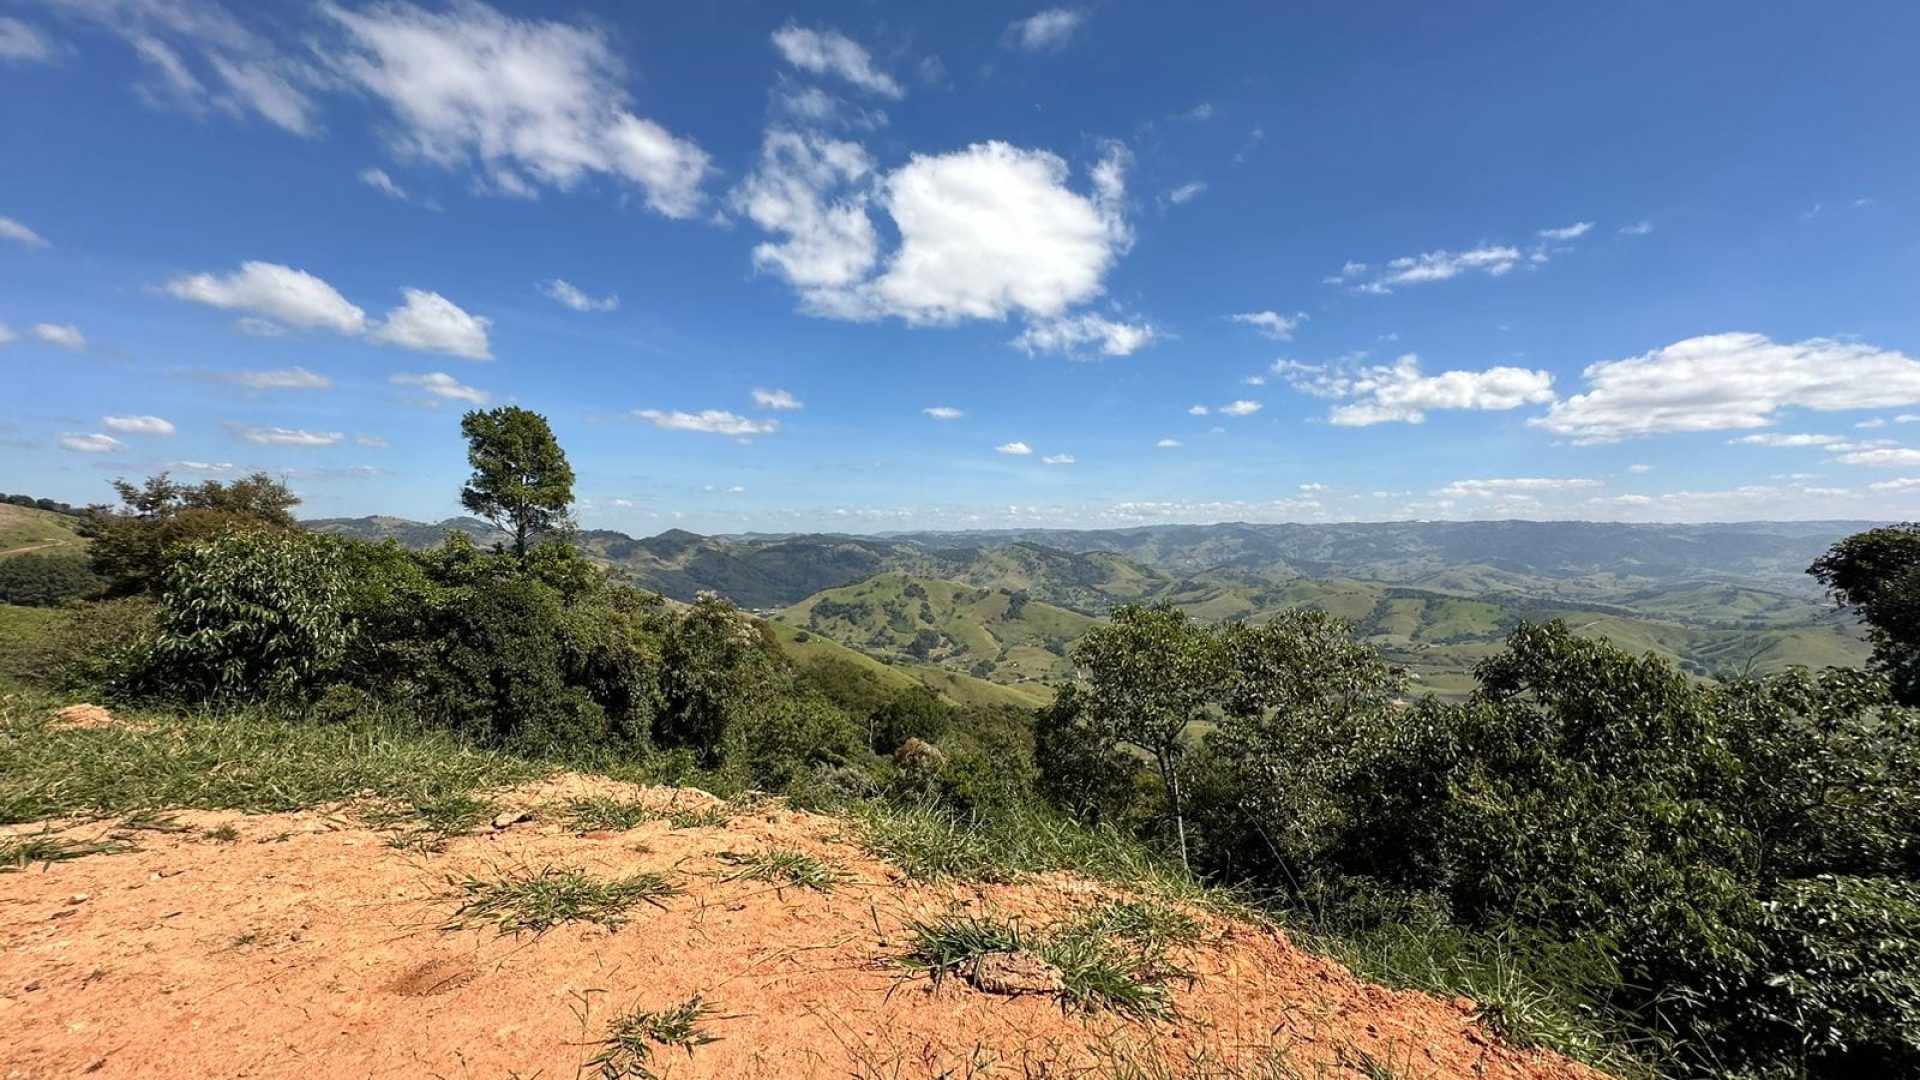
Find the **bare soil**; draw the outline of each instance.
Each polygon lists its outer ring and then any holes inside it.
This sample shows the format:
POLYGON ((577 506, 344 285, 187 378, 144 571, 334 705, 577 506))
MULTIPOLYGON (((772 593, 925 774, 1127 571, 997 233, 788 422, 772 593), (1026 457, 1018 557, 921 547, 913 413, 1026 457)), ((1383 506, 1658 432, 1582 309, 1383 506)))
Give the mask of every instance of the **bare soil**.
MULTIPOLYGON (((1597 1075, 1551 1054, 1507 1048, 1474 1021, 1472 1004, 1372 986, 1269 929, 1200 914, 1208 933, 1179 957, 1197 978, 1174 986, 1175 1018, 1155 1023, 1065 1009, 1051 993, 989 994, 958 978, 933 987, 898 968, 907 922, 959 909, 1046 924, 1119 893, 1069 875, 1043 875, 1011 885, 918 884, 859 849, 842 822, 769 804, 718 827, 674 828, 663 819, 623 831, 567 832, 553 808, 587 794, 700 806, 712 797, 570 775, 505 793, 502 805, 533 810, 532 819, 452 839, 440 853, 396 849, 345 806, 269 816, 185 811, 172 816, 192 831, 140 830, 133 849, 0 875, 0 1077, 566 1078, 581 1075, 612 1018, 636 1008, 666 1010, 698 994, 716 1013, 703 1028, 718 1040, 691 1050, 660 1048, 647 1065, 661 1078, 1107 1077, 1119 1062, 1166 1064, 1164 1075, 1185 1075, 1205 1061, 1208 1076, 1282 1052, 1300 1077, 1364 1077, 1367 1058, 1403 1077, 1569 1080, 1597 1075), (459 903, 450 880, 550 867, 611 877, 649 871, 666 874, 686 892, 633 910, 620 930, 570 922, 538 935, 503 936, 490 926, 446 928, 459 903), (740 880, 723 853, 798 847, 844 870, 831 893, 740 880)), ((7 829, 12 835, 54 828, 77 840, 106 836, 114 822, 58 822, 7 829)))

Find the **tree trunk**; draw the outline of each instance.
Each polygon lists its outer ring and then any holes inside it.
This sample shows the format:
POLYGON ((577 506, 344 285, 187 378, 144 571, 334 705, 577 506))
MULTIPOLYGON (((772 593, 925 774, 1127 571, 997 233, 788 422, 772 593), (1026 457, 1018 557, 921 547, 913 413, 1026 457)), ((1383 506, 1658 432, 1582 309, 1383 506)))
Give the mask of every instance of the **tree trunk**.
POLYGON ((1186 835, 1184 825, 1184 814, 1177 770, 1173 766, 1170 755, 1163 751, 1156 754, 1164 786, 1167 788, 1176 826, 1177 841, 1183 870, 1191 872, 1186 835))

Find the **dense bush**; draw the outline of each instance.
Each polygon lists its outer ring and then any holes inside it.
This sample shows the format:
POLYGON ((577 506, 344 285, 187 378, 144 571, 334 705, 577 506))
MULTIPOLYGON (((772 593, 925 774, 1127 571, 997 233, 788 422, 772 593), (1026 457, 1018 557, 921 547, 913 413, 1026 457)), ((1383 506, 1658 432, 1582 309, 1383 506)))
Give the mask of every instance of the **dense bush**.
POLYGON ((0 559, 0 603, 39 607, 55 606, 98 590, 103 583, 90 567, 88 559, 84 556, 33 552, 0 559))
POLYGON ((338 669, 351 637, 345 620, 347 585, 337 543, 327 538, 296 532, 237 531, 187 547, 171 555, 160 586, 156 630, 128 676, 132 688, 158 696, 190 700, 303 697, 318 690, 338 669))

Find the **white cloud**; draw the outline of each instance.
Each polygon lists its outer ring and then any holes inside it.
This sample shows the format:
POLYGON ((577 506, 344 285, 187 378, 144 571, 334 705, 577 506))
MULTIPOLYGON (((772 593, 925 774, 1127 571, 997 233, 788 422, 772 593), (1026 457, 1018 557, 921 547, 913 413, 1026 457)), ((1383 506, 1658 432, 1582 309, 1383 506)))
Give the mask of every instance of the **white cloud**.
POLYGON ((756 405, 765 408, 785 411, 804 409, 804 403, 796 398, 789 392, 783 389, 775 389, 771 390, 755 388, 751 396, 756 405))
POLYGON ((284 336, 287 332, 283 326, 270 320, 251 316, 236 319, 235 327, 240 333, 250 336, 264 338, 275 338, 284 336))
POLYGON ((1587 234, 1593 227, 1594 223, 1589 221, 1582 221, 1563 227, 1542 229, 1538 231, 1537 235, 1545 240, 1556 242, 1571 241, 1587 234))
POLYGON ((1650 464, 1636 463, 1628 466, 1628 472, 1636 474, 1644 474, 1654 471, 1656 467, 1650 464))
POLYGON ((1342 372, 1286 361, 1275 363, 1274 372, 1284 375, 1295 389, 1318 396, 1352 400, 1331 410, 1328 421, 1338 426, 1366 426, 1390 422, 1422 423, 1430 410, 1507 410, 1531 403, 1546 403, 1554 400, 1551 373, 1503 365, 1481 371, 1453 370, 1430 376, 1422 375, 1417 355, 1409 353, 1390 365, 1373 365, 1342 372))
POLYGON ((1181 440, 1169 437, 1159 439, 1155 445, 1158 448, 1165 449, 1178 448, 1184 445, 1181 440))
POLYGON ((1232 321, 1254 327, 1264 336, 1277 341, 1290 341, 1295 330, 1310 317, 1303 311, 1288 315, 1268 310, 1230 315, 1232 321))
POLYGON ((1847 441, 1840 436, 1817 434, 1798 434, 1764 433, 1745 436, 1730 440, 1730 444, 1756 445, 1781 448, 1827 447, 1847 441))
POLYGON ((381 436, 363 433, 356 433, 354 440, 357 445, 368 448, 385 449, 390 446, 389 440, 381 436))
POLYGON ((219 376, 249 390, 285 390, 326 389, 332 386, 331 378, 298 366, 292 368, 233 372, 219 376))
POLYGON ((1050 465, 1061 465, 1074 464, 1076 460, 1073 455, 1064 453, 1044 456, 1041 460, 1043 464, 1050 465))
POLYGON ((1259 401, 1241 399, 1219 407, 1218 412, 1223 415, 1236 417, 1250 415, 1261 410, 1263 406, 1259 401))
POLYGON ((1920 491, 1920 477, 1910 477, 1869 484, 1869 489, 1876 492, 1893 493, 1908 491, 1920 491))
POLYGON ((0 323, 0 345, 6 344, 16 340, 16 335, 12 329, 4 323, 0 323))
POLYGON ((83 334, 75 324, 37 323, 30 330, 36 338, 44 343, 73 351, 81 351, 87 347, 87 342, 83 334))
POLYGON ((760 164, 736 193, 735 202, 748 217, 782 239, 755 248, 755 263, 788 279, 812 314, 862 321, 896 316, 912 324, 951 324, 964 319, 1053 319, 1103 292, 1105 273, 1131 243, 1132 235, 1123 218, 1125 149, 1112 144, 1091 171, 1091 195, 1067 187, 1068 164, 1049 152, 989 141, 945 154, 918 155, 888 175, 878 175, 861 146, 816 135, 775 130, 767 133, 760 164), (884 259, 869 208, 885 212, 900 242, 884 259))
POLYGON ((602 312, 616 310, 619 306, 618 296, 612 295, 597 300, 565 280, 556 278, 538 286, 542 293, 576 312, 602 312))
POLYGON ((51 244, 31 228, 12 218, 0 217, 0 239, 16 242, 30 248, 45 248, 51 244))
POLYGON ((176 467, 183 471, 206 474, 222 474, 237 471, 237 466, 233 463, 212 463, 189 460, 184 460, 176 463, 176 467))
POLYGON ((567 191, 591 176, 610 176, 639 185, 650 208, 670 218, 688 218, 701 211, 702 184, 711 171, 709 156, 699 145, 631 112, 624 65, 599 29, 560 22, 513 18, 475 1, 435 13, 403 2, 350 9, 330 5, 322 9, 343 31, 343 44, 331 63, 336 76, 385 103, 393 111, 395 150, 406 156, 450 169, 476 164, 496 191, 531 197, 541 184, 567 191))
POLYGON ((417 350, 441 352, 473 360, 492 360, 487 332, 492 320, 484 316, 472 315, 438 293, 414 288, 404 288, 405 305, 389 312, 386 318, 370 335, 372 340, 417 350))
POLYGON ((1003 454, 1019 456, 1030 455, 1033 451, 1025 442, 1013 441, 995 447, 996 452, 1003 454))
POLYGON ((940 421, 950 421, 964 418, 967 414, 963 410, 948 406, 934 406, 925 408, 921 411, 933 419, 940 421))
POLYGON ((1081 355, 1092 347, 1108 357, 1129 355, 1160 337, 1160 332, 1149 323, 1131 323, 1114 321, 1090 312, 1031 323, 1009 343, 1031 355, 1047 352, 1081 355))
POLYGON ((1086 12, 1067 8, 1050 8, 1010 24, 1007 35, 1010 44, 1028 52, 1050 51, 1063 48, 1086 21, 1086 12))
POLYGON ((1495 277, 1504 276, 1520 264, 1523 254, 1513 246, 1484 246, 1456 252, 1443 249, 1390 260, 1381 272, 1371 280, 1358 286, 1359 291, 1379 295, 1388 294, 1398 287, 1448 280, 1467 272, 1479 272, 1495 277))
POLYGON ((778 420, 755 420, 722 410, 710 409, 695 413, 647 409, 635 411, 632 415, 650 422, 660 429, 690 431, 725 435, 744 438, 775 433, 779 427, 778 420))
POLYGON ((866 49, 837 31, 809 29, 790 24, 772 34, 772 41, 787 62, 800 70, 819 75, 835 75, 865 90, 885 97, 897 99, 903 96, 904 90, 891 76, 877 69, 866 49))
POLYGON ((13 18, 0 17, 0 62, 44 62, 52 59, 54 55, 53 46, 42 34, 29 24, 13 18))
POLYGON ((1618 230, 1620 234, 1630 236, 1644 236, 1654 231, 1654 224, 1650 221, 1643 220, 1623 226, 1618 230))
POLYGON ((1920 466, 1920 449, 1892 447, 1854 449, 1841 454, 1835 460, 1842 464, 1871 467, 1910 468, 1920 466))
POLYGON ((388 377, 392 385, 416 387, 433 396, 483 406, 492 399, 487 391, 462 384, 450 374, 435 372, 431 373, 397 373, 388 377))
POLYGON ((1920 360, 1866 344, 1815 338, 1797 343, 1777 343, 1758 333, 1725 333, 1687 339, 1633 358, 1591 364, 1584 373, 1589 389, 1554 405, 1546 416, 1533 422, 1555 433, 1589 444, 1664 433, 1766 427, 1775 422, 1781 410, 1792 408, 1832 411, 1895 407, 1920 402, 1920 360))
POLYGON ((1206 191, 1208 186, 1205 182, 1196 180, 1181 185, 1168 192, 1167 199, 1177 205, 1182 205, 1191 201, 1206 191))
POLYGON ((364 183, 375 190, 396 199, 404 201, 408 199, 408 195, 389 175, 385 170, 377 167, 368 167, 358 172, 358 178, 364 183))
POLYGON ((83 453, 105 453, 124 449, 125 444, 110 436, 102 434, 63 433, 60 438, 61 445, 68 450, 83 453))
POLYGON ((1528 477, 1522 478, 1467 479, 1455 481, 1434 491, 1435 495, 1456 498, 1494 498, 1580 490, 1601 486, 1598 480, 1579 478, 1549 478, 1528 477))
POLYGON ((1852 426, 1857 429, 1877 429, 1886 426, 1887 422, 1884 418, 1874 418, 1857 422, 1852 426))
POLYGON ((169 281, 164 290, 179 298, 224 309, 247 311, 299 327, 331 329, 342 334, 359 334, 366 328, 365 312, 345 299, 335 288, 315 275, 283 265, 259 261, 247 261, 236 271, 223 277, 203 272, 169 281))
POLYGON ((108 416, 103 418, 102 424, 110 430, 127 434, 162 436, 171 436, 177 431, 174 424, 160 417, 148 415, 108 416))
POLYGON ((1197 404, 1189 407, 1187 411, 1189 415, 1196 416, 1204 416, 1208 415, 1210 411, 1206 405, 1197 404))
POLYGON ((295 447, 321 447, 337 444, 345 436, 340 432, 330 432, 274 427, 256 427, 244 425, 231 425, 237 436, 247 442, 260 445, 295 447))

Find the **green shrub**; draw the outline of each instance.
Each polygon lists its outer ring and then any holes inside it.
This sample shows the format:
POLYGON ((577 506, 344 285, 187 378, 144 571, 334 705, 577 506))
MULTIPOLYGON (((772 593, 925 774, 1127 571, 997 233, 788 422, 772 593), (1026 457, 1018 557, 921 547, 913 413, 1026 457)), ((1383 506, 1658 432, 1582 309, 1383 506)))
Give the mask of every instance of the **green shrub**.
POLYGON ((163 574, 156 631, 144 647, 131 676, 132 689, 141 693, 199 701, 220 698, 298 698, 317 690, 339 667, 351 635, 344 618, 347 587, 337 543, 311 534, 255 530, 229 533, 177 552, 163 574))
POLYGON ((93 573, 86 556, 33 552, 0 559, 0 603, 38 607, 51 607, 96 591, 103 585, 103 580, 93 573))

